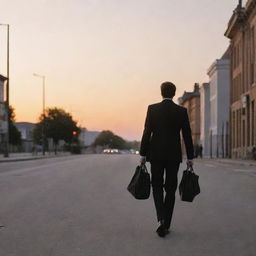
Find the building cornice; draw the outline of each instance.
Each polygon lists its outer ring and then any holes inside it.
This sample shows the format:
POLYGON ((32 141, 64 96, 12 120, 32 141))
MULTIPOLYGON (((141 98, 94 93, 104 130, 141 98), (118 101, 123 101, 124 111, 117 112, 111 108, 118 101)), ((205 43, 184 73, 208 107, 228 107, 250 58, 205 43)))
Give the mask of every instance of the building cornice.
POLYGON ((0 81, 4 82, 5 81, 8 79, 0 74, 0 81))
POLYGON ((228 27, 224 35, 229 38, 232 39, 234 35, 241 25, 243 25, 244 22, 249 19, 250 15, 252 14, 256 7, 256 0, 248 0, 245 6, 245 8, 243 8, 239 6, 234 10, 233 14, 230 19, 228 25, 228 27))
POLYGON ((212 65, 211 65, 207 71, 207 75, 209 76, 213 76, 212 75, 216 70, 217 60, 215 60, 212 65))
POLYGON ((216 70, 227 69, 230 67, 230 60, 228 59, 217 59, 217 60, 213 62, 213 63, 209 68, 207 72, 207 75, 211 77, 216 70))
POLYGON ((180 105, 182 105, 186 102, 191 100, 191 99, 196 97, 200 97, 199 83, 198 85, 197 82, 194 86, 194 91, 192 92, 186 92, 186 90, 183 94, 183 96, 178 98, 178 101, 180 105))
POLYGON ((230 19, 228 25, 228 27, 224 34, 227 37, 231 39, 234 35, 237 30, 238 30, 242 23, 244 19, 244 15, 245 9, 243 8, 238 7, 234 10, 233 14, 230 19))
POLYGON ((245 15, 248 16, 252 13, 253 10, 256 6, 256 0, 248 0, 247 4, 246 2, 245 11, 245 15))

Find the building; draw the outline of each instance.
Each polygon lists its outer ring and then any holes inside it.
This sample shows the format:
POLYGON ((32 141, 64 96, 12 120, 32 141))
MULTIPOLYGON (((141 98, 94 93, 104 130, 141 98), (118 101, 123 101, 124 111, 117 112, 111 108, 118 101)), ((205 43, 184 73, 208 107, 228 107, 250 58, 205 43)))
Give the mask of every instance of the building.
POLYGON ((19 147, 19 151, 24 152, 32 152, 34 145, 35 147, 33 140, 33 131, 35 127, 35 125, 34 123, 24 122, 15 122, 14 124, 18 130, 21 134, 22 143, 20 149, 19 147))
POLYGON ((209 82, 209 91, 207 96, 209 101, 209 106, 205 106, 206 110, 205 113, 201 113, 208 116, 203 121, 205 122, 210 121, 206 124, 201 123, 201 125, 209 125, 207 134, 204 138, 200 138, 204 140, 205 146, 205 152, 207 151, 210 157, 223 157, 223 158, 228 156, 228 146, 229 124, 229 118, 230 96, 230 52, 229 47, 224 55, 213 63, 208 70, 209 82))
POLYGON ((230 107, 231 141, 230 139, 231 147, 231 156, 234 158, 252 158, 252 149, 256 144, 256 111, 255 107, 256 103, 256 57, 255 59, 256 51, 255 47, 256 43, 256 0, 248 0, 245 6, 242 5, 242 1, 240 0, 238 5, 229 21, 225 36, 230 39, 231 59, 231 79, 230 102, 230 107))
POLYGON ((210 110, 211 112, 210 105, 210 90, 209 83, 203 83, 200 88, 200 114, 201 118, 200 127, 200 139, 203 149, 203 155, 206 156, 210 156, 210 120, 210 110))
POLYGON ((194 145, 198 145, 201 144, 200 137, 200 98, 199 85, 197 82, 194 86, 194 88, 193 92, 184 92, 183 96, 178 99, 179 104, 187 109, 190 122, 192 137, 194 145))
POLYGON ((101 132, 95 131, 88 131, 87 129, 83 128, 82 128, 80 133, 79 136, 79 140, 82 147, 87 147, 92 145, 93 144, 100 133, 101 132))
POLYGON ((5 137, 7 130, 7 117, 5 101, 5 95, 4 90, 5 92, 5 87, 4 85, 7 78, 1 75, 0 76, 0 151, 1 153, 4 149, 3 141, 4 142, 5 141, 5 137))

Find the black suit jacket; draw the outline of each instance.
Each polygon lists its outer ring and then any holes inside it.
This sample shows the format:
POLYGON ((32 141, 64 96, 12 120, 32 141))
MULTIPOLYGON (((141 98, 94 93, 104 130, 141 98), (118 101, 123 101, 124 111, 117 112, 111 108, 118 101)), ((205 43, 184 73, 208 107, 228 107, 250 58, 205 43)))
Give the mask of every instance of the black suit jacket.
POLYGON ((148 161, 165 161, 165 160, 178 162, 182 162, 182 155, 180 137, 180 132, 181 130, 186 148, 187 156, 188 159, 193 159, 194 155, 193 149, 193 145, 189 120, 187 112, 187 109, 176 104, 171 100, 163 100, 162 102, 148 106, 147 116, 146 117, 145 126, 141 142, 140 153, 141 156, 146 156, 148 161))

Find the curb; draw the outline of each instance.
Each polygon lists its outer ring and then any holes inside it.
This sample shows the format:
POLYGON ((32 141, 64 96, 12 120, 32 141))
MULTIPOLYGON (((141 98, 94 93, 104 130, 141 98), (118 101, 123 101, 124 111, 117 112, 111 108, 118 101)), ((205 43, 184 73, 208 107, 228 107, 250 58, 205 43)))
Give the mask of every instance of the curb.
POLYGON ((243 166, 256 166, 256 161, 255 163, 251 162, 246 162, 246 159, 244 162, 240 161, 236 162, 237 161, 230 161, 216 160, 220 163, 233 164, 243 166))
POLYGON ((223 159, 217 159, 219 158, 211 159, 205 158, 201 160, 205 161, 204 160, 211 162, 216 162, 226 164, 232 165, 249 166, 251 167, 256 166, 256 160, 255 162, 251 161, 241 160, 223 159))
POLYGON ((22 158, 18 158, 10 159, 12 158, 1 160, 0 159, 0 163, 16 162, 28 161, 33 160, 48 159, 53 158, 64 157, 69 156, 73 156, 71 155, 55 155, 53 156, 42 156, 34 157, 22 158))

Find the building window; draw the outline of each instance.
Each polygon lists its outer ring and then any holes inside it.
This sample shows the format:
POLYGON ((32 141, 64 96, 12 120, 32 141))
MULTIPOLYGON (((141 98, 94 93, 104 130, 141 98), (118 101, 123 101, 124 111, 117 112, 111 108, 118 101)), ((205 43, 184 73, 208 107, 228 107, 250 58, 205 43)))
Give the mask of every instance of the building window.
POLYGON ((240 147, 239 146, 239 110, 237 110, 236 113, 236 148, 240 147))
POLYGON ((254 83, 254 63, 251 63, 251 85, 255 84, 254 83))
POLYGON ((245 147, 245 120, 243 120, 242 123, 242 131, 243 143, 243 147, 245 147))
POLYGON ((247 105, 248 103, 247 108, 247 146, 250 146, 250 141, 251 143, 250 136, 250 104, 248 101, 247 105))
POLYGON ((250 72, 250 79, 251 85, 253 85, 255 78, 254 80, 254 75, 255 71, 254 71, 255 55, 255 37, 254 39, 255 35, 254 30, 255 30, 254 25, 251 29, 251 49, 250 53, 251 52, 250 56, 251 58, 250 63, 251 61, 250 72))
POLYGON ((241 73, 239 73, 238 78, 238 83, 239 91, 239 95, 243 94, 242 93, 242 89, 241 78, 241 73))
POLYGON ((232 55, 233 59, 233 69, 237 68, 236 67, 236 48, 234 45, 233 52, 233 57, 232 55))
POLYGON ((232 125, 233 123, 232 128, 232 148, 235 148, 235 112, 233 112, 232 115, 232 125))
POLYGON ((238 132, 239 136, 238 141, 238 146, 241 147, 242 146, 241 141, 241 123, 242 117, 241 119, 242 113, 241 109, 239 109, 239 117, 238 121, 239 125, 238 127, 239 131, 238 132))
POLYGON ((255 101, 253 100, 251 104, 252 120, 252 146, 256 145, 255 144, 255 101))

